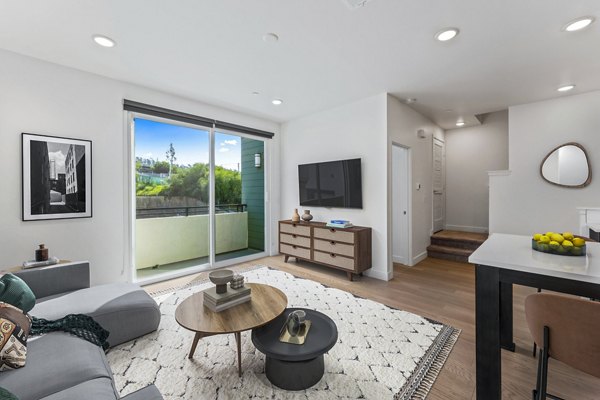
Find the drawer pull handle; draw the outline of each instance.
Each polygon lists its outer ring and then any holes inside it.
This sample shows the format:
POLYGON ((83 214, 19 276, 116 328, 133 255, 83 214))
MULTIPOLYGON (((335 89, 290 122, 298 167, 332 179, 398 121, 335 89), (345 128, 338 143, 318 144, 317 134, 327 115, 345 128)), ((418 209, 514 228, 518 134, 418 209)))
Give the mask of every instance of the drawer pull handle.
POLYGON ((292 224, 292 225, 294 228, 297 227, 297 224, 292 224))
POLYGON ((336 255, 332 253, 329 255, 333 258, 337 257, 336 256, 336 255))
POLYGON ((332 228, 329 230, 333 233, 337 232, 336 231, 336 229, 332 228))
POLYGON ((297 238, 297 235, 293 234, 292 235, 293 238, 297 238))
POLYGON ((336 242, 334 241, 330 241, 330 244, 333 246, 335 246, 336 242))
POLYGON ((297 246, 293 245, 293 247, 292 245, 293 249, 297 249, 297 246))

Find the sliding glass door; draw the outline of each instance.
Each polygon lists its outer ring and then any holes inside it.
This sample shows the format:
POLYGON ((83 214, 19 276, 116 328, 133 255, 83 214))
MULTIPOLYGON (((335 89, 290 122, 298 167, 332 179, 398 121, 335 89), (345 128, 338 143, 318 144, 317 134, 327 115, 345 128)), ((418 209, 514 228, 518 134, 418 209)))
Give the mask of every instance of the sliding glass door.
POLYGON ((262 141, 227 133, 215 131, 215 253, 216 261, 222 261, 251 255, 263 252, 265 248, 264 179, 264 142, 262 141))
POLYGON ((133 154, 135 162, 134 197, 133 205, 135 217, 132 223, 132 260, 134 267, 134 281, 158 280, 233 263, 238 259, 264 255, 265 245, 265 181, 264 164, 265 142, 242 135, 152 117, 132 115, 131 124, 133 154))

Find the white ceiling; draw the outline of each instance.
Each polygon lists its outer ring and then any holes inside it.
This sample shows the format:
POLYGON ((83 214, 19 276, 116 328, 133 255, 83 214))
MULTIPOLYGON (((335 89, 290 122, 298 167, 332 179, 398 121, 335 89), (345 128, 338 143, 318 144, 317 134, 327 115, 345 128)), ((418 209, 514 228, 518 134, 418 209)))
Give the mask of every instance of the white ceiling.
POLYGON ((560 84, 575 83, 577 87, 571 94, 600 89, 600 20, 584 31, 572 33, 561 32, 561 27, 570 20, 585 15, 600 17, 600 0, 371 0, 362 8, 352 9, 342 0, 48 0, 26 1, 0 0, 0 48, 83 70, 246 112, 281 122, 387 91, 400 98, 416 97, 419 101, 413 106, 445 128, 452 128, 458 118, 465 118, 468 123, 478 123, 474 115, 507 108, 508 106, 561 96, 555 90, 560 84), (434 41, 433 36, 439 29, 449 26, 458 27, 461 32, 457 39, 444 43, 434 41), (93 44, 91 36, 97 32, 117 40, 118 45, 110 50, 93 44), (261 36, 274 31, 281 39, 276 43, 265 43, 261 36), (284 105, 272 106, 272 98, 283 98, 284 105))

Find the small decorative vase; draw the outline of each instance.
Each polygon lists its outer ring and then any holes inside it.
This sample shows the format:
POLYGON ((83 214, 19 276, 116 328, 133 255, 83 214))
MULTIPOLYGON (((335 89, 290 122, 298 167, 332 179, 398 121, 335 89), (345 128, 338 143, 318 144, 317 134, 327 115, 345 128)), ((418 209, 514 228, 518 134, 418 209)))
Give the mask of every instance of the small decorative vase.
POLYGON ((300 331, 301 325, 304 323, 306 315, 305 311, 301 310, 296 310, 289 314, 286 323, 286 327, 290 335, 294 337, 298 335, 300 331))
POLYGON ((310 222, 313 218, 314 217, 310 214, 310 210, 304 210, 304 213, 301 218, 306 222, 310 222))
POLYGON ((300 222, 300 216, 298 212, 298 209, 294 209, 294 214, 292 216, 292 222, 296 222, 294 223, 300 222))
POLYGON ((48 249, 44 247, 46 246, 43 244, 39 244, 39 249, 35 250, 35 259, 37 262, 46 261, 48 260, 48 249))

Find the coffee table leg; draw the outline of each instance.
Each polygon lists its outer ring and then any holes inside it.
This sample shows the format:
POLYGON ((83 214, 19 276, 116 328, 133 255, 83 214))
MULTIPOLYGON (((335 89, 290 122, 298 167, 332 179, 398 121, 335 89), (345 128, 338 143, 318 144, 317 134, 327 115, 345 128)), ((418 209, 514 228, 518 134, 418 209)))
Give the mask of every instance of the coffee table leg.
POLYGON ((196 332, 194 337, 192 345, 188 358, 191 359, 192 359, 196 349, 198 342, 203 336, 201 333, 197 332, 196 332))
POLYGON ((241 357, 241 333, 239 332, 234 333, 234 334, 237 345, 238 365, 238 372, 240 378, 242 376, 241 357))

